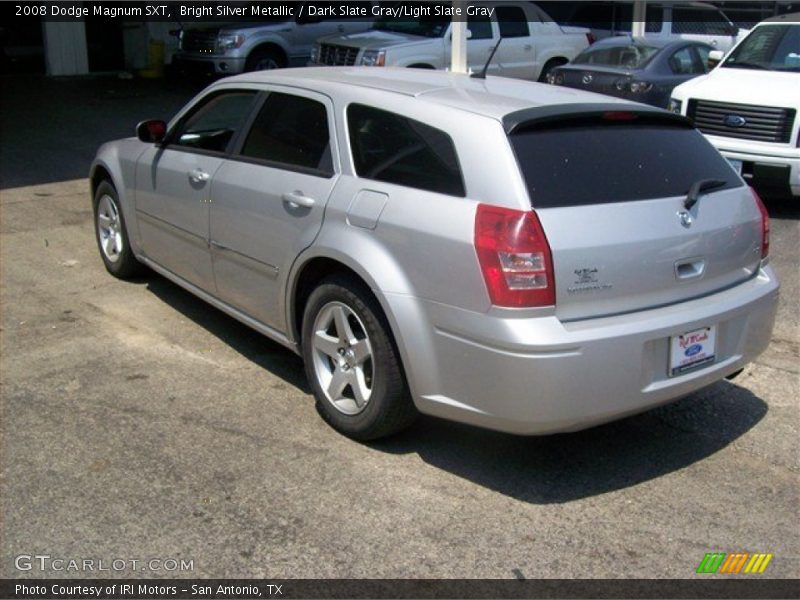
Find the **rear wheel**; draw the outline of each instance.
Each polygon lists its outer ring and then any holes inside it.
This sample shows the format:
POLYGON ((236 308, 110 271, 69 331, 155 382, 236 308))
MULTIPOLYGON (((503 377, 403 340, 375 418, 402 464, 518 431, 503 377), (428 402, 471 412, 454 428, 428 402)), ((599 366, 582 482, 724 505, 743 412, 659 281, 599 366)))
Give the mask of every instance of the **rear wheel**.
POLYGON ((320 415, 333 427, 345 435, 358 440, 369 440, 387 436, 408 426, 415 419, 417 413, 409 394, 397 351, 380 307, 366 288, 356 280, 339 275, 325 280, 313 291, 306 305, 303 320, 302 346, 306 372, 320 415))
POLYGON ((546 62, 542 70, 538 79, 538 82, 547 83, 547 75, 555 68, 563 65, 569 62, 564 59, 552 59, 546 62))
POLYGON ((139 274, 144 270, 143 265, 135 258, 129 242, 127 230, 116 190, 110 182, 104 181, 98 185, 93 202, 96 239, 101 257, 108 272, 120 279, 126 279, 139 274))

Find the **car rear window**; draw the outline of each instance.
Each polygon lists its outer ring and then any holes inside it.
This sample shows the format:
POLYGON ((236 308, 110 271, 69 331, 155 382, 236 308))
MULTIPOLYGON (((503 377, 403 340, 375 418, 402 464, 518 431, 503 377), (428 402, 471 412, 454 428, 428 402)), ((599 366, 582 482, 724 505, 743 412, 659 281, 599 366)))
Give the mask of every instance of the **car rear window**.
POLYGON ((652 58, 660 48, 638 44, 629 44, 609 47, 591 46, 582 52, 573 60, 573 64, 621 67, 636 69, 644 67, 652 58))
POLYGON ((527 187, 532 205, 536 208, 575 206, 641 200, 685 195, 693 183, 702 179, 718 179, 726 182, 724 189, 743 186, 741 181, 727 162, 699 132, 687 126, 660 123, 595 120, 591 119, 548 124, 527 130, 524 125, 509 137, 527 187))

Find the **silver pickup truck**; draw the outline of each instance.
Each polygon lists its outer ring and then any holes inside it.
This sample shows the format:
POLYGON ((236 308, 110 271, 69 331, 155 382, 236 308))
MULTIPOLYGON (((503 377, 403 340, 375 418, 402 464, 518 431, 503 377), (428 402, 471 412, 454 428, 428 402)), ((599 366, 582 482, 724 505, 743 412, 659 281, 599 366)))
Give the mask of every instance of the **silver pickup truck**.
MULTIPOLYGON (((536 81, 545 81, 548 72, 555 67, 568 63, 593 41, 590 30, 584 28, 559 26, 538 6, 530 2, 503 1, 499 2, 471 2, 466 9, 468 35, 467 46, 467 60, 469 69, 476 72, 482 69, 496 45, 501 42, 488 67, 489 74, 536 81)), ((314 46, 311 56, 311 65, 342 66, 394 66, 445 70, 451 65, 451 17, 431 9, 416 18, 383 18, 376 20, 371 30, 357 33, 337 34, 322 39, 314 46)))
POLYGON ((213 27, 183 29, 178 33, 179 49, 172 62, 182 70, 221 75, 227 75, 253 71, 303 65, 307 63, 313 43, 320 37, 335 34, 347 34, 365 30, 372 24, 368 21, 354 21, 311 18, 296 16, 282 21, 245 23, 238 23, 213 27))

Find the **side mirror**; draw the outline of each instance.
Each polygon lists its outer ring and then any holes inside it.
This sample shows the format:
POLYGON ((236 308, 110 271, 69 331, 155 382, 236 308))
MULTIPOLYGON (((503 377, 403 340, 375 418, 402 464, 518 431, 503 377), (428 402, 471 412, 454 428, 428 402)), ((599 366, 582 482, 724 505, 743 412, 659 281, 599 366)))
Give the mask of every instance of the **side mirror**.
POLYGON ((159 143, 163 141, 165 137, 167 129, 167 123, 161 120, 147 120, 139 123, 136 128, 136 134, 138 139, 146 143, 159 143))
POLYGON ((721 61, 724 55, 724 52, 720 50, 713 50, 709 52, 707 61, 709 69, 712 69, 718 65, 721 61))

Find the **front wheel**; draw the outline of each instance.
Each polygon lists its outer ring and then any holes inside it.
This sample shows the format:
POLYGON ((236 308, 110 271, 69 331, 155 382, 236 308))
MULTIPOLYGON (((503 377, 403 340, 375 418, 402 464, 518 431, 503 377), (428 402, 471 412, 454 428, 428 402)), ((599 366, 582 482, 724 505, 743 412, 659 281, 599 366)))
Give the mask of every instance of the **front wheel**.
POLYGON ((245 66, 245 71, 247 72, 276 69, 286 67, 286 60, 276 51, 268 48, 254 50, 247 58, 245 66))
POLYGON ((117 193, 112 184, 107 181, 103 181, 98 185, 93 201, 95 230, 96 238, 101 257, 108 272, 118 278, 125 279, 132 277, 141 273, 145 269, 134 255, 129 242, 127 229, 117 193))
POLYGON ((321 416, 334 428, 348 437, 360 440, 372 440, 392 434, 408 426, 417 415, 406 384, 397 350, 391 337, 387 323, 378 303, 365 287, 355 280, 338 276, 324 280, 312 293, 306 305, 303 320, 302 347, 306 373, 321 416))

